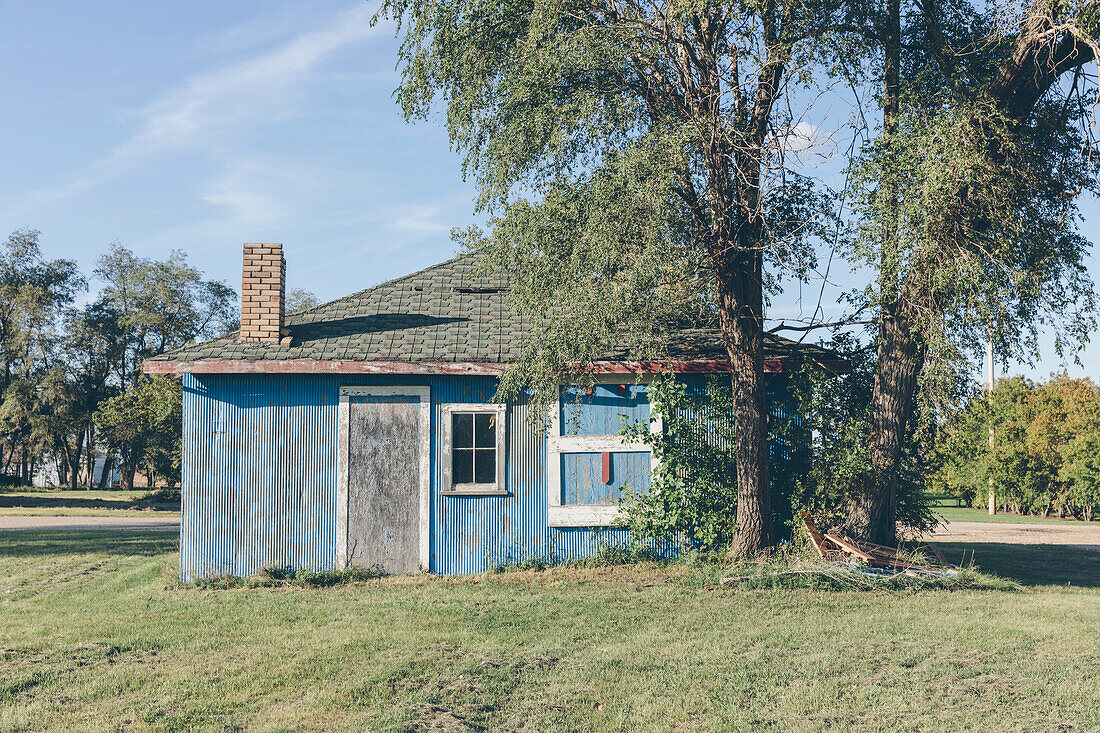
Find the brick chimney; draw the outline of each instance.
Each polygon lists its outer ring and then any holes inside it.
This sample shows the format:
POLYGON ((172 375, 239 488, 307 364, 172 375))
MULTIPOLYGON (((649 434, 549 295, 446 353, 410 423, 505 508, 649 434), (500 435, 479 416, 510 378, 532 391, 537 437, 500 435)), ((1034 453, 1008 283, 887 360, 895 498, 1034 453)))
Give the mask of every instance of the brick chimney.
POLYGON ((285 261, 280 243, 245 243, 244 247, 243 264, 240 337, 242 341, 269 343, 279 343, 284 334, 285 298, 285 261))

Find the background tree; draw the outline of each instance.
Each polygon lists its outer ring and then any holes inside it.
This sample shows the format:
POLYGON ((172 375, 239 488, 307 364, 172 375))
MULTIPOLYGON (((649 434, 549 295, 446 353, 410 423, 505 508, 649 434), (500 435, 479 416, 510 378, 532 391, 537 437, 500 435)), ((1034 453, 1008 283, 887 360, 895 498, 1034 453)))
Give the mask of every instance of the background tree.
MULTIPOLYGON (((112 379, 113 366, 119 361, 121 348, 121 334, 118 322, 113 312, 106 308, 101 298, 79 309, 71 309, 64 318, 64 337, 59 345, 51 367, 59 383, 56 387, 72 402, 68 405, 72 411, 65 419, 53 423, 58 431, 54 441, 59 445, 80 444, 83 435, 86 486, 91 489, 95 481, 93 473, 99 446, 93 415, 100 402, 118 393, 120 385, 112 379), (75 441, 68 435, 75 433, 75 441)), ((110 451, 105 451, 99 482, 100 487, 104 486, 113 468, 114 456, 110 451)), ((77 479, 75 465, 69 477, 70 486, 75 488, 77 479)), ((62 452, 71 455, 64 447, 62 452)))
POLYGON ((287 295, 285 303, 285 312, 288 314, 298 313, 315 307, 321 303, 315 294, 310 291, 300 288, 292 288, 287 295))
POLYGON ((37 392, 48 371, 47 359, 56 341, 56 327, 59 316, 85 284, 74 262, 67 260, 47 260, 42 257, 37 230, 21 229, 11 234, 0 250, 0 395, 2 399, 0 410, 0 462, 4 474, 11 470, 13 460, 18 457, 22 481, 29 481, 33 466, 28 465, 30 456, 37 454, 46 439, 41 430, 37 392))
POLYGON ((807 81, 814 60, 841 47, 830 38, 833 29, 849 22, 838 3, 792 0, 748 4, 571 0, 470 3, 453 0, 387 0, 380 13, 400 22, 402 83, 397 95, 408 118, 426 118, 437 98, 445 101, 452 144, 465 154, 464 169, 480 186, 479 210, 491 214, 492 235, 485 240, 476 229, 465 233, 467 245, 484 249, 513 276, 512 302, 538 332, 501 382, 501 396, 514 396, 530 384, 542 405, 556 398, 557 383, 582 377, 585 366, 615 350, 649 355, 668 333, 688 324, 718 327, 732 368, 736 456, 737 550, 752 554, 771 544, 775 536, 769 490, 765 390, 762 361, 764 293, 776 283, 764 270, 803 272, 808 252, 801 246, 818 210, 805 181, 784 168, 783 154, 796 118, 787 104, 787 85, 807 81))
MULTIPOLYGON (((236 323, 235 293, 222 282, 204 280, 200 272, 188 263, 184 252, 173 252, 169 258, 161 261, 137 257, 133 252, 116 244, 99 261, 94 275, 105 284, 95 307, 95 317, 100 324, 100 333, 110 333, 110 341, 103 352, 111 361, 110 378, 119 399, 125 401, 127 392, 144 384, 140 369, 143 362, 149 358, 197 339, 208 338, 224 333, 236 323)), ((135 474, 140 464, 148 465, 148 457, 145 451, 150 442, 139 432, 132 433, 142 441, 129 446, 121 442, 128 433, 120 428, 115 428, 108 443, 120 458, 121 482, 124 488, 132 488, 135 474)), ((138 404, 149 396, 146 391, 133 395, 138 404)), ((114 403, 113 410, 121 410, 121 403, 114 403)))
POLYGON ((943 435, 937 444, 934 461, 936 483, 951 494, 966 499, 984 493, 991 480, 1000 506, 1017 513, 1045 516, 1053 512, 1091 519, 1100 500, 1095 488, 1100 485, 1100 465, 1091 449, 1096 446, 1100 430, 1100 392, 1090 379, 1072 379, 1063 374, 1040 384, 1018 376, 999 380, 991 395, 979 392, 943 426, 943 435), (994 436, 992 450, 988 441, 990 425, 994 436))
POLYGON ((123 466, 143 466, 153 484, 157 475, 177 483, 180 477, 180 449, 182 434, 182 388, 180 382, 170 377, 141 375, 128 391, 104 401, 95 414, 95 421, 108 444, 121 456, 123 466))
MULTIPOLYGON (((99 261, 94 275, 105 285, 90 303, 76 308, 72 301, 87 284, 72 261, 43 259, 35 230, 17 230, 0 248, 0 476, 16 476, 21 482, 31 482, 36 462, 48 456, 57 460, 59 480, 76 489, 82 477, 89 489, 94 483, 93 469, 102 441, 97 432, 96 412, 109 398, 117 398, 103 418, 112 431, 99 483, 104 485, 113 468, 114 450, 123 455, 122 484, 130 489, 139 464, 158 477, 176 480, 179 470, 179 429, 164 428, 156 437, 125 429, 116 417, 127 413, 140 418, 177 414, 180 408, 163 405, 164 400, 179 399, 179 390, 147 385, 139 370, 145 359, 197 339, 218 336, 236 325, 235 293, 221 282, 205 280, 180 251, 163 260, 145 259, 116 243, 99 261), (140 442, 130 446, 124 442, 128 433, 140 442)), ((307 307, 313 295, 301 290, 295 294, 301 307, 307 307)))

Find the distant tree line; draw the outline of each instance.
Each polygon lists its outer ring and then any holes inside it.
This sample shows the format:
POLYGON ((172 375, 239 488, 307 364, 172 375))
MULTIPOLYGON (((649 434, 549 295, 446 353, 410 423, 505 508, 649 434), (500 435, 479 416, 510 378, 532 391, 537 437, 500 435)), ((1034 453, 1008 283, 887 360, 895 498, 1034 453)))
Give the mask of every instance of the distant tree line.
POLYGON ((0 248, 0 472, 11 482, 30 483, 37 467, 54 463, 61 483, 71 488, 105 486, 117 466, 123 488, 132 488, 137 471, 153 480, 180 481, 181 387, 176 379, 143 375, 140 367, 145 360, 195 340, 220 335, 237 327, 236 292, 220 281, 206 280, 179 250, 163 260, 143 258, 116 242, 99 259, 90 277, 81 273, 73 260, 44 258, 37 231, 22 229, 12 233, 0 248), (94 470, 97 454, 106 457, 97 475, 94 470), (89 298, 89 282, 98 287, 89 298))
POLYGON ((976 498, 983 502, 991 486, 999 508, 1023 514, 1071 516, 1091 520, 1100 506, 1100 391, 1090 379, 1073 379, 1063 374, 1039 383, 1019 376, 1001 380, 990 393, 977 393, 946 424, 934 452, 933 486, 971 506, 976 498))

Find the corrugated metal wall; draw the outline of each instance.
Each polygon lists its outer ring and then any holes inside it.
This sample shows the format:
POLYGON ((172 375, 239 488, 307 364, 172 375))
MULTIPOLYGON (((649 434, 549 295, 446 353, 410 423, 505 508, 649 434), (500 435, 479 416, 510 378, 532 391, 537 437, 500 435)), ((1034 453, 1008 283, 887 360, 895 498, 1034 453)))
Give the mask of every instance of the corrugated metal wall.
POLYGON ((267 564, 283 564, 316 569, 332 566, 334 561, 336 461, 336 399, 327 385, 315 380, 275 380, 259 376, 200 379, 187 375, 184 380, 183 516, 181 530, 181 576, 185 579, 222 573, 248 574, 267 564))
POLYGON ((439 461, 441 404, 490 402, 497 384, 493 378, 447 376, 433 377, 399 376, 362 377, 254 375, 187 375, 184 379, 184 418, 183 515, 181 531, 181 576, 184 580, 221 573, 249 575, 270 564, 316 569, 335 565, 336 476, 339 391, 340 385, 428 385, 432 392, 432 517, 431 570, 445 574, 482 572, 500 563, 554 555, 560 546, 564 557, 576 557, 598 544, 594 538, 608 533, 586 530, 548 530, 544 436, 532 427, 524 404, 509 406, 506 480, 507 496, 441 496, 442 468, 439 461))
MULTIPOLYGON (((432 414, 431 473, 431 571, 445 575, 482 572, 497 565, 537 557, 564 560, 590 556, 603 547, 627 542, 628 531, 618 528, 547 528, 546 438, 531 425, 526 404, 510 405, 507 416, 506 496, 441 496, 441 404, 491 402, 496 386, 495 378, 454 376, 186 375, 184 381, 183 517, 181 531, 181 577, 185 580, 222 573, 247 576, 271 564, 318 570, 335 565, 339 386, 344 385, 426 385, 431 388, 432 414)), ((613 386, 600 386, 589 399, 579 395, 580 410, 564 407, 562 417, 576 427, 574 434, 604 434, 618 431, 620 412, 634 419, 647 418, 649 407, 643 388, 631 385, 624 396, 613 386)), ((648 486, 648 471, 641 479, 639 457, 624 452, 613 476, 648 486)))

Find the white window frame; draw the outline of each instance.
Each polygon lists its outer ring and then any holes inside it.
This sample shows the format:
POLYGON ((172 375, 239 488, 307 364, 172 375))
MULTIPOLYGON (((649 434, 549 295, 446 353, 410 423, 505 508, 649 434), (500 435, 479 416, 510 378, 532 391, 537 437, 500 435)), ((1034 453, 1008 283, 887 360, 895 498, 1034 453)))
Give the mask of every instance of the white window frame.
POLYGON ((419 442, 420 446, 419 467, 419 563, 422 570, 430 569, 431 481, 430 464, 431 434, 431 409, 430 386, 341 386, 339 392, 337 486, 336 557, 338 567, 347 567, 350 561, 348 546, 350 406, 350 398, 357 396, 406 396, 419 398, 419 442))
POLYGON ((505 472, 505 451, 507 427, 506 423, 507 409, 505 404, 495 403, 451 403, 441 405, 442 435, 441 457, 442 463, 442 485, 439 492, 445 496, 499 496, 508 494, 505 472), (453 417, 455 413, 486 414, 494 414, 496 418, 495 440, 496 460, 495 474, 496 480, 492 483, 472 483, 454 484, 452 475, 453 465, 452 455, 453 447, 453 417))
MULTIPOLYGON (((568 385, 559 385, 557 402, 550 406, 547 439, 548 501, 548 522, 550 527, 600 527, 613 525, 620 514, 618 505, 562 505, 561 458, 562 453, 647 452, 651 454, 650 470, 652 476, 659 464, 659 460, 653 456, 650 444, 638 441, 628 441, 619 435, 601 435, 573 436, 563 435, 560 416, 563 406, 563 387, 568 385)), ((654 375, 618 374, 605 374, 594 377, 597 384, 647 384, 652 381, 654 375)), ((651 405, 650 432, 655 434, 663 431, 663 418, 651 405)))

